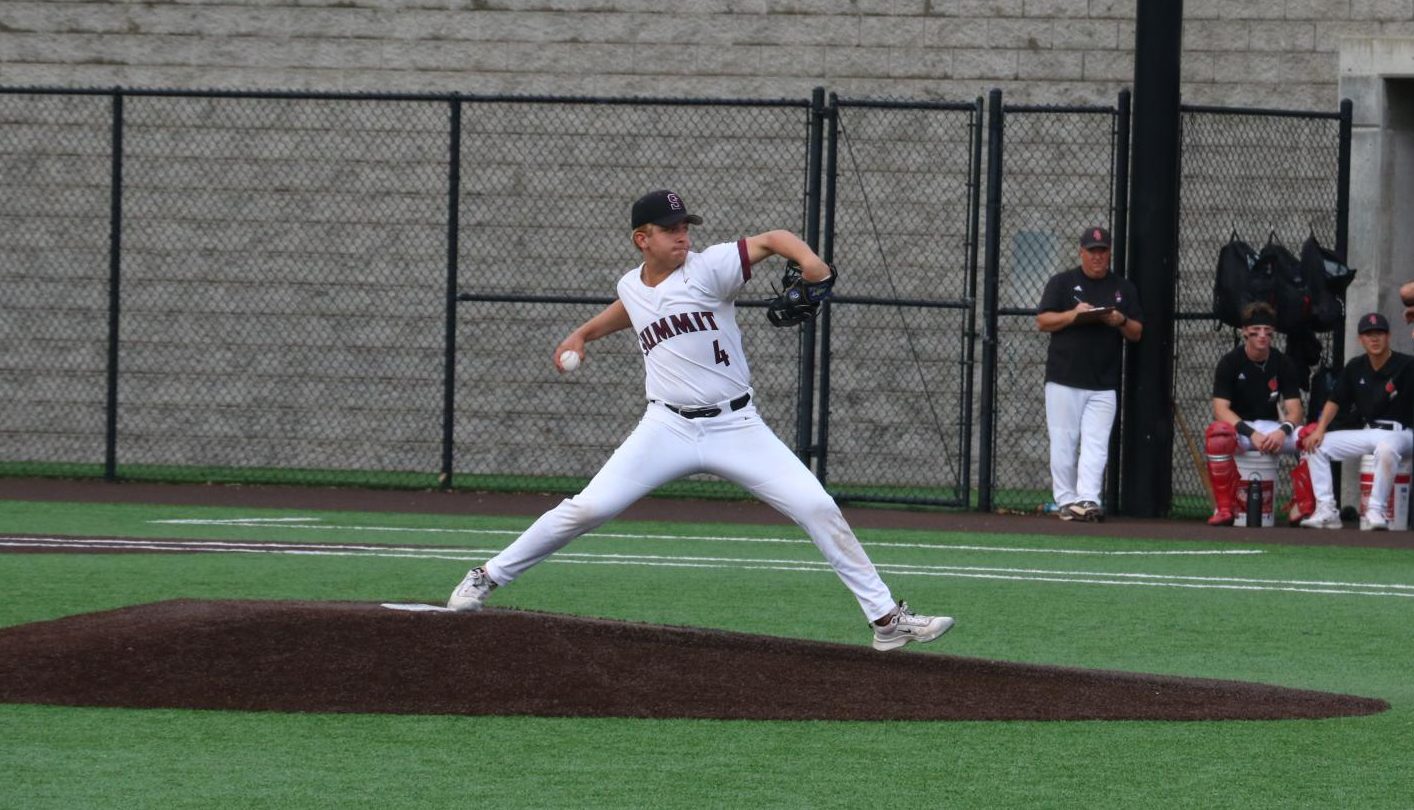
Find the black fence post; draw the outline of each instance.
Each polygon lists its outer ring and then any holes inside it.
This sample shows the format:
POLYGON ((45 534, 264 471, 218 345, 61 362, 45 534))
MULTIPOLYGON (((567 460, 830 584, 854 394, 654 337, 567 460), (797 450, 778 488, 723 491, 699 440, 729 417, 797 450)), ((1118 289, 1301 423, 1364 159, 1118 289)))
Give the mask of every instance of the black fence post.
MULTIPOLYGON (((1336 224, 1334 251, 1344 260, 1348 262, 1352 138, 1353 126, 1353 102, 1349 99, 1341 99, 1339 111, 1336 224)), ((1331 367, 1338 370, 1343 368, 1345 363, 1344 350, 1346 334, 1346 318, 1342 317, 1334 327, 1331 343, 1331 367)), ((1332 465, 1332 483, 1334 492, 1341 493, 1343 465, 1332 465)), ((1345 305, 1346 291, 1340 293, 1341 314, 1346 316, 1345 305)), ((1307 414, 1308 420, 1320 414, 1307 414)))
MULTIPOLYGON (((810 113, 807 165, 804 239, 813 250, 820 250, 821 170, 823 143, 823 123, 825 115, 825 92, 823 87, 816 87, 812 93, 810 113)), ((814 395, 814 377, 816 334, 816 321, 809 321, 799 326, 799 373, 798 377, 796 449, 797 455, 808 467, 814 450, 812 446, 814 395)))
POLYGON ((459 196, 461 177, 461 121, 462 103, 460 97, 454 96, 449 99, 449 165, 448 169, 447 268, 444 326, 444 369, 442 447, 441 470, 438 483, 442 489, 449 489, 453 482, 455 388, 457 339, 456 330, 456 313, 458 298, 459 252, 459 196))
MULTIPOLYGON (((1350 202, 1352 132, 1353 128, 1353 102, 1349 99, 1343 99, 1340 103, 1336 216, 1335 251, 1342 259, 1348 261, 1350 202)), ((1334 368, 1339 369, 1344 365, 1345 319, 1341 318, 1335 327, 1332 347, 1334 368)), ((1344 310, 1344 294, 1342 293, 1342 310, 1344 310)))
MULTIPOLYGON (((833 264, 834 231, 837 198, 836 190, 838 161, 838 98, 831 92, 826 115, 824 186, 823 226, 821 237, 821 256, 827 262, 833 264)), ((819 386, 820 390, 816 455, 816 476, 823 486, 827 483, 830 412, 832 310, 828 300, 822 304, 821 316, 819 386)))
MULTIPOLYGON (((1112 225, 1112 271, 1120 277, 1127 277, 1128 209, 1129 193, 1129 158, 1131 115, 1131 92, 1127 88, 1120 91, 1117 102, 1115 121, 1113 210, 1112 225)), ((1121 438, 1125 428, 1123 419, 1124 407, 1124 385, 1117 390, 1116 415, 1116 429, 1112 431, 1106 479, 1106 504, 1119 504, 1122 467, 1121 438)))
POLYGON ((963 364, 962 422, 959 433, 960 449, 962 457, 957 495, 964 505, 971 505, 972 430, 975 416, 974 403, 976 368, 978 254, 980 237, 981 177, 984 118, 984 98, 977 96, 971 119, 971 164, 969 174, 969 221, 966 293, 968 303, 963 364))
POLYGON ((979 428, 978 511, 988 512, 992 511, 992 489, 994 474, 993 448, 995 424, 998 324, 1003 138, 1004 126, 1001 89, 993 89, 988 96, 988 161, 986 234, 983 305, 982 385, 979 405, 981 416, 979 428))
POLYGON ((116 480, 117 455, 116 451, 118 422, 121 256, 122 233, 124 98, 121 88, 115 88, 112 95, 110 206, 108 343, 107 350, 107 390, 105 440, 104 479, 110 481, 116 480))
POLYGON ((1133 161, 1136 175, 1131 204, 1133 224, 1129 246, 1136 268, 1130 277, 1138 291, 1145 317, 1143 338, 1125 352, 1125 398, 1122 464, 1126 473, 1120 506, 1125 514, 1138 517, 1158 517, 1167 513, 1172 502, 1173 417, 1172 408, 1179 215, 1180 148, 1180 87, 1182 0, 1165 3, 1139 3, 1135 39, 1135 87, 1137 111, 1134 121, 1133 161))

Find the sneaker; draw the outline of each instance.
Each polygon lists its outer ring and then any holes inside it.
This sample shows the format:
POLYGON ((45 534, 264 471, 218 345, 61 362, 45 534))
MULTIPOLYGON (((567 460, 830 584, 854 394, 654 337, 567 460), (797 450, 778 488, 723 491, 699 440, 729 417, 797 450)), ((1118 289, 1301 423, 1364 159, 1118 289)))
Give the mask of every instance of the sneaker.
POLYGON ((1083 511, 1081 519, 1088 522, 1103 522, 1105 518, 1104 510, 1097 502, 1091 501, 1081 501, 1078 505, 1083 511))
POLYGON ((470 570, 454 591, 447 603, 447 607, 456 611, 466 611, 470 612, 479 611, 492 591, 497 588, 497 584, 490 579, 483 567, 477 567, 470 570))
POLYGON ((1368 511, 1361 521, 1360 528, 1367 531, 1387 531, 1389 528, 1388 521, 1383 515, 1368 511))
POLYGON ((1085 520, 1085 509, 1082 503, 1077 502, 1063 505, 1059 508, 1058 513, 1061 520, 1071 521, 1078 520, 1085 520))
POLYGON ((1324 507, 1318 507, 1315 513, 1310 517, 1301 521, 1300 525, 1307 528, 1330 529, 1339 529, 1343 527, 1339 513, 1333 509, 1324 507))
POLYGON ((952 617, 918 615, 911 610, 906 602, 900 601, 889 623, 883 626, 873 625, 874 637, 872 645, 875 650, 884 651, 895 649, 911 642, 923 643, 936 639, 952 628, 954 621, 952 617))

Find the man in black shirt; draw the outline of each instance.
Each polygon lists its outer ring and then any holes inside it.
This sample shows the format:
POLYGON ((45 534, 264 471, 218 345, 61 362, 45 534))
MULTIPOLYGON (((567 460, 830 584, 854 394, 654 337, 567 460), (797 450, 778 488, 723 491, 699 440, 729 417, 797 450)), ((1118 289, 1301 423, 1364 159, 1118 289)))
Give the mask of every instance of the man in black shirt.
POLYGON ((1414 358, 1389 349, 1389 323, 1383 315, 1370 312, 1359 319, 1358 335, 1366 354, 1347 363, 1316 424, 1302 430, 1302 447, 1306 452, 1317 500, 1317 511, 1300 525, 1312 528, 1341 529, 1330 470, 1330 461, 1356 458, 1373 453, 1376 466, 1362 530, 1387 530, 1396 467, 1414 451, 1414 437, 1409 428, 1414 422, 1414 358), (1341 409, 1352 403, 1365 427, 1357 429, 1326 431, 1341 409))
MULTIPOLYGON (((1267 303, 1256 303, 1243 308, 1242 344, 1223 356, 1215 370, 1212 395, 1214 419, 1205 432, 1205 445, 1215 507, 1209 525, 1231 525, 1235 514, 1235 489, 1242 484, 1233 454, 1240 451, 1254 451, 1269 454, 1299 452, 1296 431, 1302 419, 1299 379, 1300 372, 1292 360, 1271 346, 1275 328, 1275 313, 1267 303)), ((1297 520, 1314 512, 1315 504, 1307 470, 1300 466, 1293 473, 1294 512, 1297 520)))
POLYGON ((1081 235, 1080 266, 1050 277, 1038 307, 1037 324, 1040 331, 1050 334, 1045 376, 1045 395, 1053 492, 1062 520, 1104 520, 1100 500, 1110 435, 1115 415, 1123 341, 1136 342, 1142 335, 1141 311, 1136 289, 1131 282, 1110 272, 1110 235, 1106 229, 1092 226, 1081 235))

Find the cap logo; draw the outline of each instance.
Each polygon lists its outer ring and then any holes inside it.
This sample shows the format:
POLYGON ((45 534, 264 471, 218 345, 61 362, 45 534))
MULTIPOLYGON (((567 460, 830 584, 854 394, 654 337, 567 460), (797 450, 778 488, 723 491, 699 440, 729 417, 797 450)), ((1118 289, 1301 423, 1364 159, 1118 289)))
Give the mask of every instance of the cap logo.
POLYGON ((1101 233, 1099 229, 1092 230, 1092 238, 1097 240, 1101 239, 1101 233))
POLYGON ((1377 320, 1376 316, 1372 314, 1368 318, 1369 323, 1374 325, 1377 321, 1377 320))
POLYGON ((671 192, 666 195, 666 199, 671 209, 675 211, 683 210, 682 202, 676 193, 671 192))

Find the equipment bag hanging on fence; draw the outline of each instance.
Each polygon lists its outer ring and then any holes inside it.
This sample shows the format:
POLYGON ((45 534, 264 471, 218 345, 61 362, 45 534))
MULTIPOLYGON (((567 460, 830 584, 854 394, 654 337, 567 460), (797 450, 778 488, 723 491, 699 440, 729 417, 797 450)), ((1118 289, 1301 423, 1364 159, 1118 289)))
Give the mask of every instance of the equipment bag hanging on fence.
POLYGON ((1303 270, 1308 279, 1312 280, 1313 294, 1311 316, 1313 332, 1327 332, 1332 330, 1344 319, 1344 308, 1340 297, 1354 278, 1355 271, 1347 266, 1341 257, 1320 245, 1313 233, 1303 243, 1300 259, 1303 270))
POLYGON ((1259 254, 1256 272, 1265 267, 1270 269, 1275 300, 1277 331, 1289 335, 1311 331, 1312 302, 1315 288, 1323 285, 1323 278, 1305 273, 1301 262, 1283 245, 1279 242, 1273 232, 1259 254))
POLYGON ((1256 301, 1265 301, 1270 304, 1275 303, 1272 294, 1272 281, 1269 270, 1263 278, 1256 278, 1257 271, 1258 253, 1234 231, 1229 241, 1219 252, 1213 295, 1213 311, 1218 320, 1225 324, 1236 328, 1241 326, 1241 312, 1245 306, 1256 301))

